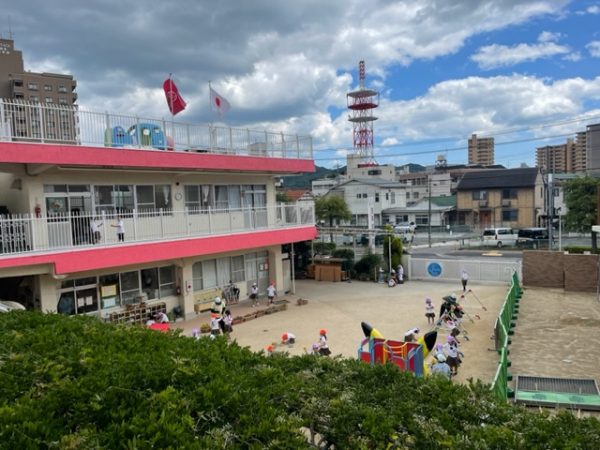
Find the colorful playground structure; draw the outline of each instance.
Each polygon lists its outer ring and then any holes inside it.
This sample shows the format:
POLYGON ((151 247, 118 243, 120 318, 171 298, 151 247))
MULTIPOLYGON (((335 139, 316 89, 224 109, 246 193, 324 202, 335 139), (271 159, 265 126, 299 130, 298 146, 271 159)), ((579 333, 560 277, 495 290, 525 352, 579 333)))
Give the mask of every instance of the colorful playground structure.
POLYGON ((431 331, 427 333, 415 342, 405 342, 386 339, 375 329, 365 322, 361 322, 361 326, 365 335, 358 349, 358 358, 371 364, 384 364, 390 361, 397 366, 400 370, 413 372, 418 377, 423 377, 426 373, 425 359, 434 346, 437 339, 437 331, 431 331))

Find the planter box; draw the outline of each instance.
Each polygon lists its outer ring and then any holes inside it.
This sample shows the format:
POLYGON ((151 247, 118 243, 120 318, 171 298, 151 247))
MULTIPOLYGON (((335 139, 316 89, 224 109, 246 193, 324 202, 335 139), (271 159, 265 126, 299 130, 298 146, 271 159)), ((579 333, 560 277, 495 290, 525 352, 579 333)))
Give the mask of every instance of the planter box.
POLYGON ((256 316, 254 315, 252 316, 245 316, 243 319, 244 322, 247 322, 255 319, 256 316))
POLYGON ((255 317, 258 318, 264 315, 265 315, 265 311, 260 311, 262 312, 257 312, 255 317))
POLYGON ((241 323, 243 323, 244 319, 242 318, 238 318, 240 319, 233 319, 232 324, 233 325, 237 325, 241 323))

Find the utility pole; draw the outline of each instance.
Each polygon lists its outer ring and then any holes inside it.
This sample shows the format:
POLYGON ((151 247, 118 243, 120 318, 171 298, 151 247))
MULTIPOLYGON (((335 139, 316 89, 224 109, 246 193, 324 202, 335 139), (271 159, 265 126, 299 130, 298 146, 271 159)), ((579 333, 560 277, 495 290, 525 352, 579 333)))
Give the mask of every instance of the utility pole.
MULTIPOLYGON (((549 214, 550 218, 549 225, 549 232, 548 230, 549 240, 548 247, 550 251, 553 250, 553 230, 554 208, 554 187, 555 165, 554 163, 555 159, 555 153, 553 150, 552 155, 552 174, 548 170, 549 176, 549 180, 548 184, 549 188, 549 214)), ((550 163, 548 160, 548 164, 550 163)))
POLYGON ((432 213, 431 198, 431 174, 428 173, 428 204, 429 202, 428 209, 428 245, 430 249, 432 247, 431 228, 432 213))

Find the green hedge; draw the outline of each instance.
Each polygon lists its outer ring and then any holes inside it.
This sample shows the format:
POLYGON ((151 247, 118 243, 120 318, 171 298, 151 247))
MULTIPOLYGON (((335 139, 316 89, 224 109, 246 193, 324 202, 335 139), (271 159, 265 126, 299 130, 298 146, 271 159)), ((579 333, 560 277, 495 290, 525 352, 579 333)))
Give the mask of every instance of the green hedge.
POLYGON ((564 246, 562 251, 567 251, 571 254, 582 254, 587 251, 591 253, 592 249, 591 246, 564 246))
POLYGON ((552 417, 494 401, 488 386, 478 382, 463 386, 438 378, 419 379, 390 365, 371 366, 354 359, 343 360, 310 356, 290 357, 278 353, 268 357, 220 338, 195 340, 172 333, 166 334, 135 326, 105 324, 92 317, 72 317, 26 312, 0 313, 0 449, 298 449, 321 448, 352 449, 492 449, 551 448, 596 449, 600 440, 600 421, 592 418, 578 419, 565 412, 552 417), (315 445, 310 444, 311 429, 315 435, 315 445))

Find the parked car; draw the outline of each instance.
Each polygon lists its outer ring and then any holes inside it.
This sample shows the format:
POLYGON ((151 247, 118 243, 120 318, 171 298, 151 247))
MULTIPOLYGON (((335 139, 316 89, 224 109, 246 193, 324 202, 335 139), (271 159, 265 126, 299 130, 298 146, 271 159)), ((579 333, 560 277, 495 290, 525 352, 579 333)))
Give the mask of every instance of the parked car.
POLYGON ((416 226, 415 222, 411 221, 412 222, 401 222, 394 226, 394 231, 397 233, 409 233, 413 232, 416 228, 416 226))
POLYGON ((547 248, 549 241, 549 236, 547 228, 525 228, 518 231, 517 247, 522 248, 530 248, 537 249, 546 246, 547 248))
POLYGON ((0 300, 0 313, 4 313, 9 312, 13 310, 26 310, 26 308, 21 304, 17 302, 13 301, 4 300, 0 300))
POLYGON ((482 242, 484 246, 494 246, 500 248, 507 245, 512 246, 516 245, 518 237, 518 233, 511 228, 503 227, 496 228, 487 228, 483 231, 482 242))

